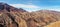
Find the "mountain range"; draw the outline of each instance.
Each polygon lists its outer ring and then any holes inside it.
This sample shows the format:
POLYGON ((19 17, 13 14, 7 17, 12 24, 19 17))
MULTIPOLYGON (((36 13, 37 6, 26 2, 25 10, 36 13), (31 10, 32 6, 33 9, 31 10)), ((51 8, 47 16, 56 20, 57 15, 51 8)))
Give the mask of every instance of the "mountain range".
POLYGON ((57 21, 60 21, 60 12, 49 10, 41 10, 33 12, 29 12, 21 8, 17 8, 9 5, 5 3, 0 3, 0 27, 43 27, 49 25, 51 23, 53 23, 57 21))

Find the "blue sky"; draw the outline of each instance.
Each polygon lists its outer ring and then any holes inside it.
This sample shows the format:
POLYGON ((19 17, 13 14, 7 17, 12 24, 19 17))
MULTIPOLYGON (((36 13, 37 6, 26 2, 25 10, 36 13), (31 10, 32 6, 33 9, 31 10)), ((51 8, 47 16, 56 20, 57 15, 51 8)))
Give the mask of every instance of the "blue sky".
POLYGON ((60 0, 0 0, 0 2, 3 2, 15 7, 19 8, 23 8, 23 9, 31 12, 31 11, 44 10, 51 10, 60 11, 60 0))

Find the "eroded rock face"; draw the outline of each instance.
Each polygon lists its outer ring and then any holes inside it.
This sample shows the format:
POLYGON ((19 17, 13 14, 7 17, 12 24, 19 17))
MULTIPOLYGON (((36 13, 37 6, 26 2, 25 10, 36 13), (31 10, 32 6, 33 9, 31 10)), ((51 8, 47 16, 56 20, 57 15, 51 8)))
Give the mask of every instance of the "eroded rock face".
POLYGON ((16 8, 4 3, 0 3, 0 27, 43 27, 49 25, 51 23, 58 21, 60 21, 60 12, 53 11, 45 10, 38 11, 34 12, 30 12, 32 13, 26 11, 21 8, 17 9, 19 8, 16 8))
POLYGON ((0 11, 1 9, 0 14, 0 27, 27 27, 26 24, 25 20, 22 19, 14 13, 18 12, 16 13, 20 12, 26 12, 26 11, 22 9, 20 7, 20 9, 16 8, 13 7, 8 5, 9 4, 1 3, 0 4, 0 11), (21 11, 19 10, 21 9, 21 11))

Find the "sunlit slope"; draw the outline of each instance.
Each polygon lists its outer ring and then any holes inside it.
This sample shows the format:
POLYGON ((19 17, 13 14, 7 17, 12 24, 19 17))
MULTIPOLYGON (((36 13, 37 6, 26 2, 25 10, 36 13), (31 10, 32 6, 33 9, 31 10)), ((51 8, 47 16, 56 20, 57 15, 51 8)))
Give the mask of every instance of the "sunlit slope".
POLYGON ((60 27, 60 21, 59 21, 52 23, 44 27, 60 27))

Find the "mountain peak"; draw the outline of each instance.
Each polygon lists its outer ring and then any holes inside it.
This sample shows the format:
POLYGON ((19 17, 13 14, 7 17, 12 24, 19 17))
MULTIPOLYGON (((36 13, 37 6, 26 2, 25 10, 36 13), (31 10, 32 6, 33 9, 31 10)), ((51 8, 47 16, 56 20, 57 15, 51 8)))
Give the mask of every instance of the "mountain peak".
POLYGON ((19 11, 17 10, 22 11, 26 11, 22 9, 23 8, 19 9, 9 5, 6 3, 0 3, 0 10, 5 10, 9 12, 13 10, 16 11, 16 10, 19 11))
POLYGON ((8 4, 6 3, 0 2, 1 6, 2 5, 8 4))

